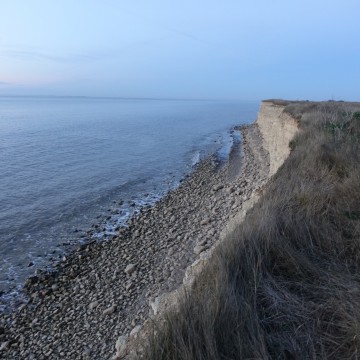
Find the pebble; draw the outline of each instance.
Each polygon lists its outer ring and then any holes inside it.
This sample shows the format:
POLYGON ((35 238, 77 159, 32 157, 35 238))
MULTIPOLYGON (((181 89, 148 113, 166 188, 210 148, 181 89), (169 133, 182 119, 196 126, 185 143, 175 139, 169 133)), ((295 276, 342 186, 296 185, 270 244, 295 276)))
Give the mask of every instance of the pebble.
POLYGON ((85 356, 89 357, 91 354, 91 348, 87 347, 85 347, 83 353, 85 356))
POLYGON ((9 341, 4 341, 6 342, 2 342, 0 346, 0 351, 4 350, 8 347, 9 343, 9 341))
POLYGON ((99 304, 99 300, 98 302, 97 300, 92 302, 89 304, 89 309, 92 310, 96 308, 99 304))
POLYGON ((154 301, 150 301, 150 306, 152 310, 154 315, 157 315, 160 303, 160 298, 158 297, 156 297, 154 301))
POLYGON ((207 239, 205 239, 200 241, 196 244, 199 246, 205 246, 203 245, 207 244, 208 240, 207 242, 207 239))
POLYGON ((115 312, 117 307, 115 306, 117 305, 112 305, 112 306, 108 308, 103 311, 103 315, 110 315, 114 313, 115 312))
POLYGON ((136 267, 136 265, 134 264, 128 264, 126 268, 125 269, 125 273, 129 275, 130 275, 135 271, 136 267))
POLYGON ((126 291, 128 291, 134 288, 134 283, 130 282, 126 283, 125 287, 126 291))
POLYGON ((200 225, 206 225, 210 223, 211 221, 211 219, 210 218, 207 218, 203 219, 200 223, 200 225))
POLYGON ((194 250, 193 250, 196 255, 200 255, 199 254, 207 249, 207 247, 203 245, 199 245, 195 246, 194 250))
POLYGON ((142 327, 141 325, 139 325, 135 326, 132 330, 131 329, 130 336, 136 336, 140 331, 142 327))
POLYGON ((126 349, 126 343, 127 337, 123 335, 117 339, 117 340, 115 344, 116 353, 115 358, 116 359, 120 358, 125 355, 126 349))

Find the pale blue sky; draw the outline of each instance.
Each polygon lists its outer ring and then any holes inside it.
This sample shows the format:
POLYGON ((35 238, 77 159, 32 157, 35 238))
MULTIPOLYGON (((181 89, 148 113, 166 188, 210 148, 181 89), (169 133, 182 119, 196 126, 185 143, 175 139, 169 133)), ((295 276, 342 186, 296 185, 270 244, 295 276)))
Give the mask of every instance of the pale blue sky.
POLYGON ((190 98, 225 98, 249 100, 268 98, 360 100, 360 0, 325 1, 271 0, 184 0, 180 1, 150 0, 101 0, 61 0, 0 0, 0 94, 23 94, 190 98))

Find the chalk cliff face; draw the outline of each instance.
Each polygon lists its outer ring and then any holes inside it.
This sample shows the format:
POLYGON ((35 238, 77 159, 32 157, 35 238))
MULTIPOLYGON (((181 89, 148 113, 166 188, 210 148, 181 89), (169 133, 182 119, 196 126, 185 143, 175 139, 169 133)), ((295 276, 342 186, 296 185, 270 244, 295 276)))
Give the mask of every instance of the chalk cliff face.
POLYGON ((263 137, 263 147, 268 151, 270 159, 270 163, 269 176, 274 175, 290 153, 289 143, 298 130, 298 125, 295 119, 288 114, 284 112, 284 106, 276 105, 271 102, 263 101, 261 103, 256 122, 263 137))

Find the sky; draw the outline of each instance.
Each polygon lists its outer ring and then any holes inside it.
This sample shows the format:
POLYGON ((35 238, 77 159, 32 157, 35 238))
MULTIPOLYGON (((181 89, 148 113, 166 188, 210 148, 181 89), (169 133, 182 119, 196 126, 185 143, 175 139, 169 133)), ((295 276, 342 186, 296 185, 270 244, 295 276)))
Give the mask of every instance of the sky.
POLYGON ((0 95, 114 96, 130 97, 257 100, 271 98, 360 101, 360 0, 355 0, 290 0, 183 0, 179 1, 161 0, 61 0, 0 0, 0 95))

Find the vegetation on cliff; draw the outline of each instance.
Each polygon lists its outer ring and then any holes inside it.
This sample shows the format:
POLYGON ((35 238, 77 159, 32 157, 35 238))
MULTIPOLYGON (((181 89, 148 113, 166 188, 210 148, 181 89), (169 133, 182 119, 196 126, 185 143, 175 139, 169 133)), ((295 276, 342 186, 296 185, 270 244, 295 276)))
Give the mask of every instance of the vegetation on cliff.
POLYGON ((360 357, 360 138, 360 104, 337 102, 318 103, 272 101, 285 107, 285 111, 299 120, 299 132, 290 144, 292 151, 289 157, 270 182, 263 197, 248 214, 244 223, 239 226, 216 251, 216 255, 196 282, 192 291, 182 300, 180 308, 166 316, 165 321, 154 325, 154 332, 147 349, 146 359, 169 359, 184 360, 205 359, 354 359, 360 357))

